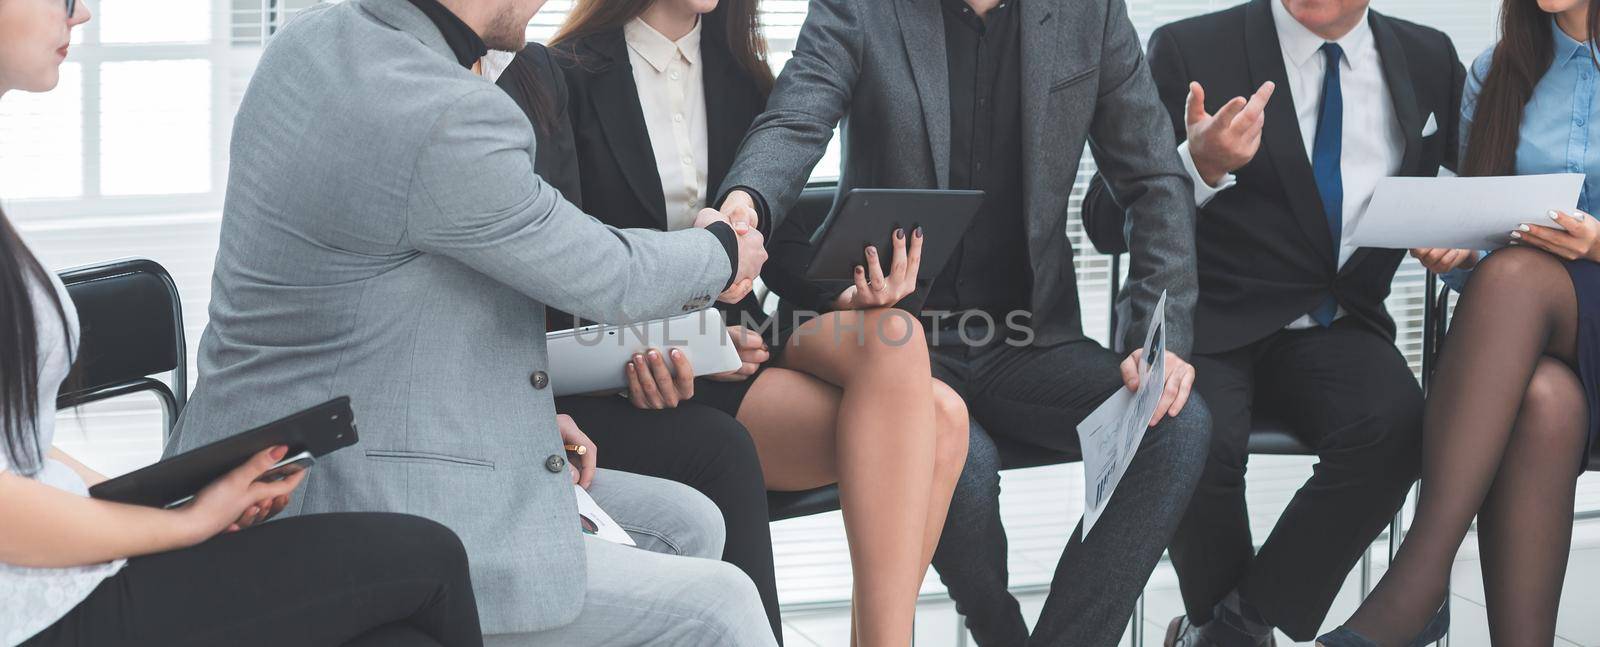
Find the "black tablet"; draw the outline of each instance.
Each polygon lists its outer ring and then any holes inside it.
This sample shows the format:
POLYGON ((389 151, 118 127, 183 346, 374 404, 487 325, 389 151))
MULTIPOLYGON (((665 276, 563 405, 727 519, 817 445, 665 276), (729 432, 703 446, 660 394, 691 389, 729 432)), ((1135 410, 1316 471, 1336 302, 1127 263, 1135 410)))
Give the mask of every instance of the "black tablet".
POLYGON ((846 195, 812 236, 811 243, 814 252, 806 273, 807 279, 852 281, 855 266, 865 263, 864 249, 869 245, 877 246, 883 271, 887 275, 892 259, 893 232, 900 227, 909 235, 917 227, 923 227, 924 237, 919 275, 919 280, 931 280, 937 276, 959 243, 985 199, 982 191, 887 189, 853 189, 846 195))
POLYGON ((358 438, 348 397, 341 397, 260 427, 191 450, 119 477, 105 481, 90 488, 90 495, 97 499, 156 507, 164 507, 192 496, 216 479, 239 466, 262 450, 279 445, 288 446, 287 459, 303 452, 319 457, 357 442, 358 438))

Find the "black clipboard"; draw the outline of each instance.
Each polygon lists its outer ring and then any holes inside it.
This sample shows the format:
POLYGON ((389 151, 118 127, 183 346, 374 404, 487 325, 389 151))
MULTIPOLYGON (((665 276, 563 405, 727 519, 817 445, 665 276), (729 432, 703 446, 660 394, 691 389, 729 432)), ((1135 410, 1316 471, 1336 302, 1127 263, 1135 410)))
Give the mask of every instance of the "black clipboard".
POLYGON ((218 478, 242 464, 258 452, 280 444, 288 447, 287 458, 304 452, 319 458, 338 449, 356 444, 358 437, 348 397, 340 397, 254 429, 199 447, 94 486, 89 491, 91 497, 109 501, 163 508, 192 496, 218 478))
POLYGON ((925 231, 918 281, 930 281, 938 275, 957 247, 984 201, 984 192, 963 190, 868 189, 851 189, 811 237, 813 254, 805 275, 807 279, 853 281, 854 268, 865 263, 864 249, 869 245, 876 245, 883 272, 888 275, 892 260, 893 231, 904 228, 908 238, 919 225, 925 231))

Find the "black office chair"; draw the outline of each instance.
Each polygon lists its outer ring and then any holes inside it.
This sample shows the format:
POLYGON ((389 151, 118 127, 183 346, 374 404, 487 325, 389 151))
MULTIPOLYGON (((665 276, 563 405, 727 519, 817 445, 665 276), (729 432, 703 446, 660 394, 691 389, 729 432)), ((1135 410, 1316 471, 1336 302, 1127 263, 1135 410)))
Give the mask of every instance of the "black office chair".
POLYGON ((74 376, 57 399, 58 410, 147 391, 160 400, 164 414, 164 440, 169 434, 187 399, 186 352, 181 303, 175 284, 162 265, 147 259, 124 259, 65 270, 59 274, 76 306, 81 331, 79 352, 74 376), (154 377, 162 374, 170 374, 168 383, 154 377))

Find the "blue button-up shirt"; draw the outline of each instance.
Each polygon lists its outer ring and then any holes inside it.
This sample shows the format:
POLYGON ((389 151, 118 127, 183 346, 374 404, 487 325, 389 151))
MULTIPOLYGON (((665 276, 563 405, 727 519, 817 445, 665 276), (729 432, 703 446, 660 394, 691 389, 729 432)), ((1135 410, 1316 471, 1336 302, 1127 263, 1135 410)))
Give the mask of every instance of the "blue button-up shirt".
MULTIPOLYGON (((1594 101, 1600 73, 1586 43, 1579 42, 1562 31, 1552 18, 1550 25, 1554 38, 1554 57, 1549 69, 1540 80, 1524 110, 1514 170, 1519 175, 1562 173, 1582 173, 1586 175, 1578 204, 1580 209, 1592 214, 1600 197, 1600 128, 1593 123, 1600 118, 1600 105, 1594 101)), ((1477 58, 1466 80, 1461 110, 1461 149, 1464 153, 1481 85, 1490 68, 1493 52, 1492 47, 1477 58)), ((1442 275, 1444 281, 1456 290, 1462 289, 1468 273, 1459 270, 1442 275)))

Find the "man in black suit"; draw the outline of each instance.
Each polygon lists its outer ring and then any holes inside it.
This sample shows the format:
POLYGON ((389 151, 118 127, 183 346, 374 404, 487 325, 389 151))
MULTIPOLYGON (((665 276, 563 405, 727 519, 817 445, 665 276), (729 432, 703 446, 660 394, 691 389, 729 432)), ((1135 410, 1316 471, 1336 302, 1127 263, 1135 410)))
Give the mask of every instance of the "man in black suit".
MULTIPOLYGON (((1454 163, 1463 67, 1444 33, 1367 10, 1367 0, 1253 0, 1247 4, 1165 26, 1151 35, 1148 60, 1180 143, 1179 153, 1196 186, 1199 298, 1195 318, 1196 389, 1213 409, 1214 431, 1208 466, 1170 547, 1187 611, 1170 626, 1166 645, 1270 645, 1275 627, 1298 641, 1312 640, 1349 570, 1401 505, 1418 470, 1422 395, 1409 367, 1393 343, 1396 325, 1383 306, 1403 251, 1353 248, 1344 239, 1384 176, 1433 176, 1454 163), (1254 549, 1244 495, 1247 443, 1253 417, 1278 419, 1318 454, 1319 462, 1258 552, 1254 549)), ((1085 202, 1086 221, 1093 229, 1120 229, 1121 216, 1112 193, 1102 185, 1085 202)))

